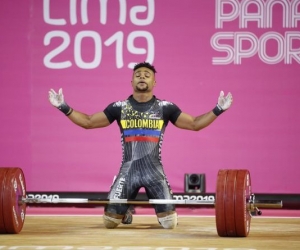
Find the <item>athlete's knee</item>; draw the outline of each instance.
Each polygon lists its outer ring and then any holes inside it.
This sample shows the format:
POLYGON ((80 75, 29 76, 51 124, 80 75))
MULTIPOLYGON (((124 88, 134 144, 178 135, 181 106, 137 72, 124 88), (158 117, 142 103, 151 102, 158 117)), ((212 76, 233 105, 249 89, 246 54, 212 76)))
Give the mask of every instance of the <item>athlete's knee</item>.
POLYGON ((105 213, 103 216, 103 221, 104 225, 106 228, 111 229, 115 228, 121 223, 122 219, 120 218, 115 218, 111 216, 113 215, 107 214, 105 213))
POLYGON ((175 212, 174 212, 170 214, 165 215, 167 216, 162 217, 158 217, 158 220, 162 227, 166 229, 172 229, 176 228, 176 227, 178 223, 177 217, 177 213, 175 212))

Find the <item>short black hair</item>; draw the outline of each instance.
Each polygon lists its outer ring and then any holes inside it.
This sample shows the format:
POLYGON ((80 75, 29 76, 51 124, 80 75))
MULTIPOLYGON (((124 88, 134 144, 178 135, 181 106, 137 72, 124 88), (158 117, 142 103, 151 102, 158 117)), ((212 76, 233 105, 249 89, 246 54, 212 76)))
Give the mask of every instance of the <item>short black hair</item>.
POLYGON ((157 72, 154 66, 147 62, 141 62, 137 64, 136 64, 133 69, 133 71, 137 70, 138 68, 145 67, 151 70, 155 73, 157 73, 157 72))

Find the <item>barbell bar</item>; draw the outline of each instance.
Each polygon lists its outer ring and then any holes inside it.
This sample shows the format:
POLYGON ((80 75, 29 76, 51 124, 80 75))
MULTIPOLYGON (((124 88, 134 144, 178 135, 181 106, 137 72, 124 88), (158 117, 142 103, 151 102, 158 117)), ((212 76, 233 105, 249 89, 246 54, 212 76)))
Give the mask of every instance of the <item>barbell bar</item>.
POLYGON ((26 194, 26 185, 24 173, 21 168, 0 168, 0 234, 4 234, 8 233, 15 234, 20 233, 23 227, 25 221, 26 209, 26 205, 36 203, 43 204, 47 203, 56 204, 60 203, 67 204, 77 204, 81 203, 98 204, 121 204, 144 205, 167 204, 182 205, 211 206, 215 206, 215 213, 217 232, 220 237, 247 237, 250 231, 250 227, 251 217, 255 215, 261 215, 260 208, 282 208, 282 201, 274 200, 262 200, 264 201, 255 200, 255 196, 251 191, 251 184, 250 171, 243 169, 225 169, 219 170, 217 178, 217 184, 215 196, 215 201, 163 199, 136 200, 128 199, 93 199, 71 198, 59 198, 55 197, 49 198, 28 198, 26 194))
MULTIPOLYGON (((208 201, 200 200, 187 200, 165 199, 151 199, 147 200, 127 199, 99 199, 77 198, 35 198, 31 198, 25 197, 27 198, 22 198, 19 202, 20 204, 24 203, 29 204, 35 203, 34 204, 48 203, 55 204, 103 204, 120 204, 143 205, 165 204, 186 205, 196 205, 211 206, 215 206, 215 201, 207 200, 208 201)), ((273 208, 277 209, 278 208, 282 208, 282 201, 278 200, 268 201, 270 200, 255 200, 255 195, 251 194, 250 198, 248 201, 248 210, 252 212, 259 208, 269 208, 267 209, 273 208)))

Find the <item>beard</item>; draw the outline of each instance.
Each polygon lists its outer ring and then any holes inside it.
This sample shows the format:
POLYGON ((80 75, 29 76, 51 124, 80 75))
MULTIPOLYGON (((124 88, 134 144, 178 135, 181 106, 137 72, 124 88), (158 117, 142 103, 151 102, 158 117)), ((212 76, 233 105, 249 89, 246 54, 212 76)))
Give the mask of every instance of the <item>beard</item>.
POLYGON ((140 87, 138 84, 136 87, 136 91, 139 92, 143 92, 143 93, 148 91, 148 86, 146 83, 145 86, 140 87))

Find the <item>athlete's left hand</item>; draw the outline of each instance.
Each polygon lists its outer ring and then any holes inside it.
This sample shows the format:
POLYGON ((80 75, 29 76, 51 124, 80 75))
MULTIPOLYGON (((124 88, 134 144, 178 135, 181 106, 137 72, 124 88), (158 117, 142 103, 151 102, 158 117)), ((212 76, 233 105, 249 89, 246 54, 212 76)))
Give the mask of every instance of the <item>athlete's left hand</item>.
POLYGON ((64 96, 62 90, 62 88, 60 88, 57 94, 53 89, 50 89, 49 94, 49 100, 52 105, 57 108, 61 107, 65 102, 64 100, 64 96))
POLYGON ((231 93, 230 92, 226 95, 228 96, 224 96, 224 92, 222 91, 221 90, 218 100, 218 104, 224 111, 228 109, 231 105, 233 101, 233 97, 231 93))

